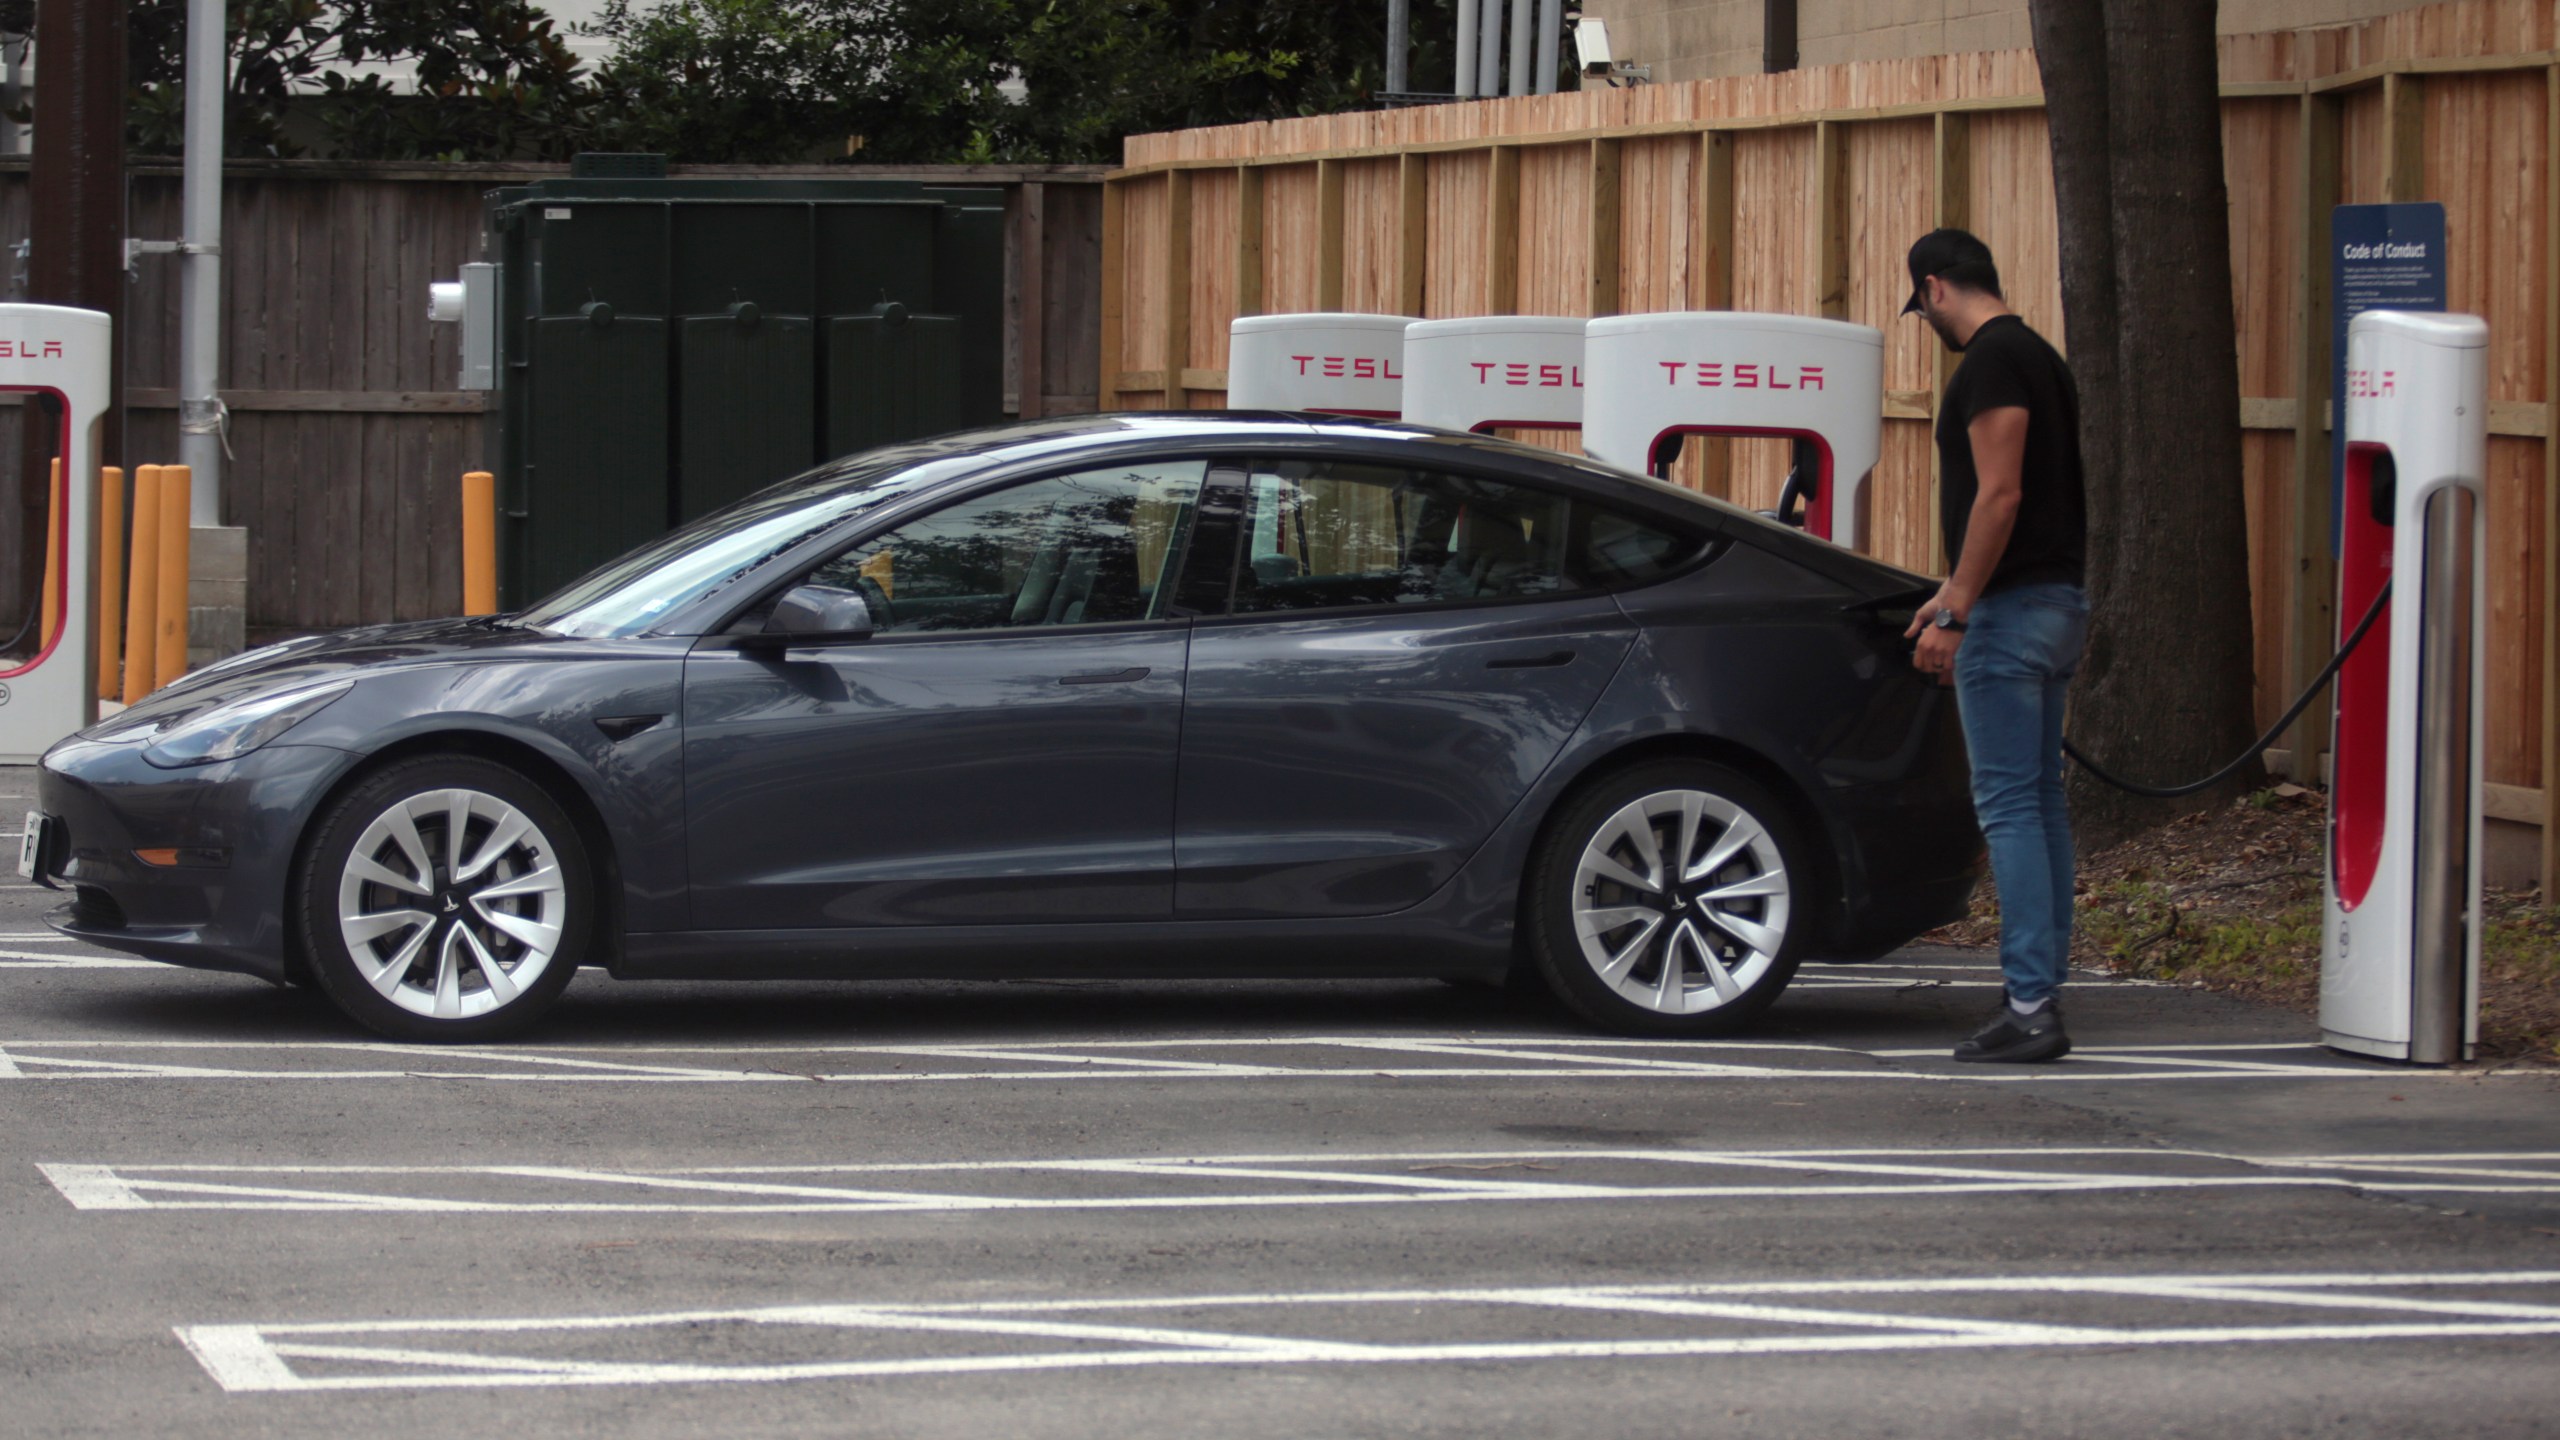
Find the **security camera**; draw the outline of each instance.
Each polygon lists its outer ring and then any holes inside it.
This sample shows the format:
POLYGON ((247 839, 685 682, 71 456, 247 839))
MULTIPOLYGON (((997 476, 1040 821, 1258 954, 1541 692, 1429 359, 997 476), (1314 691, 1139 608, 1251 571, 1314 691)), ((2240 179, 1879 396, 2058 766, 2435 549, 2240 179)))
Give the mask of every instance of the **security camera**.
POLYGON ((1613 58, 1605 21, 1598 17, 1586 16, 1579 19, 1574 28, 1574 43, 1581 72, 1585 77, 1606 78, 1612 73, 1613 58))

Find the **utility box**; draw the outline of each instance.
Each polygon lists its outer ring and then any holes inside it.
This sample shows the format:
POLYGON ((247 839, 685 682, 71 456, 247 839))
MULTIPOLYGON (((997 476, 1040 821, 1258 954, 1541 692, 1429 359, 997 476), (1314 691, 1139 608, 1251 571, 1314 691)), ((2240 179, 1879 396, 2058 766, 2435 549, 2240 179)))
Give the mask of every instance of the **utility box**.
POLYGON ((499 485, 501 606, 520 607, 668 529, 820 462, 875 445, 996 422, 1003 417, 1004 192, 896 181, 615 178, 551 180, 489 192, 483 240, 495 319, 490 451, 499 485))

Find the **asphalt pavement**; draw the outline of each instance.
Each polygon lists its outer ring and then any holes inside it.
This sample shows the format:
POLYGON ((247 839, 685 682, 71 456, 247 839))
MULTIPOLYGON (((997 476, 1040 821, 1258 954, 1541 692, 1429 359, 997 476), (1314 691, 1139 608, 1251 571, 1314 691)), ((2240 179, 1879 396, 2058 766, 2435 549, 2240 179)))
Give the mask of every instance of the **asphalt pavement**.
MULTIPOLYGON (((1721 1043, 1625 1042, 1483 990, 1427 983, 624 984, 583 974, 551 1021, 521 1042, 465 1049, 398 1047, 353 1030, 310 993, 113 957, 51 937, 39 921, 56 896, 0 886, 0 1431, 13 1435, 1197 1436, 2546 1435, 2560 1433, 2560 1077, 2548 1071, 2412 1070, 2328 1053, 2303 1018, 2174 987, 2082 977, 2067 999, 2080 1051, 2057 1067, 1984 1070, 1945 1057, 1998 992, 1987 956, 1912 949, 1876 966, 1811 966, 1757 1034, 1721 1043)), ((23 771, 0 773, 0 815, 23 810, 23 771)))

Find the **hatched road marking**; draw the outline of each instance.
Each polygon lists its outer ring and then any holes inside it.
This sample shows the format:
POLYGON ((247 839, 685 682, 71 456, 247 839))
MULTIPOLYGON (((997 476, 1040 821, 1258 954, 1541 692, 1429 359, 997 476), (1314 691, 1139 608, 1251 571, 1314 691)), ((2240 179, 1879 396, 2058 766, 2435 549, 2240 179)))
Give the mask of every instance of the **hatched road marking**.
POLYGON ((2255 1188, 2327 1189, 2413 1195, 2560 1195, 2560 1152, 2272 1157, 2134 1148, 1723 1150, 1656 1149, 1432 1151, 627 1169, 538 1165, 130 1165, 52 1162, 36 1167, 79 1211, 177 1210, 605 1214, 772 1214, 1241 1208, 1489 1202, 1963 1195, 2255 1188))
POLYGON ((2560 1270, 2508 1272, 2020 1277, 1384 1290, 912 1304, 879 1301, 567 1317, 184 1325, 175 1334, 228 1393, 732 1383, 1195 1365, 1430 1364, 2047 1347, 2265 1344, 2560 1336, 2560 1270), (2067 1324, 2046 1319, 2057 1296, 2100 1299, 2109 1324, 2067 1324))

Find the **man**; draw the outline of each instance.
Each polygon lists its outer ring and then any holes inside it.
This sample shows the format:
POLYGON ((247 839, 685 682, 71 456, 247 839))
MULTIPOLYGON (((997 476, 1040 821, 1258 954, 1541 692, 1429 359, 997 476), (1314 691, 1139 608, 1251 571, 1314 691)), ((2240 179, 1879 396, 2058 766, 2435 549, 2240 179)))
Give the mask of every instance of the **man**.
POLYGON ((2089 614, 2084 586, 2085 514, 2076 386, 2063 357, 2005 306, 1993 257, 1982 241, 1962 230, 1940 228, 1914 243, 1907 258, 1915 290, 1903 313, 1918 313, 1962 362, 1949 382, 1935 427, 1941 474, 1940 525, 1955 570, 1912 623, 1917 668, 1954 683, 1972 768, 1972 789, 2001 905, 2004 1001, 1991 1020, 1953 1052, 1962 1061, 2029 1062, 2059 1060, 2070 1048, 2058 997, 2069 959, 2075 865, 2061 772, 2065 697, 2086 640, 2089 614))

